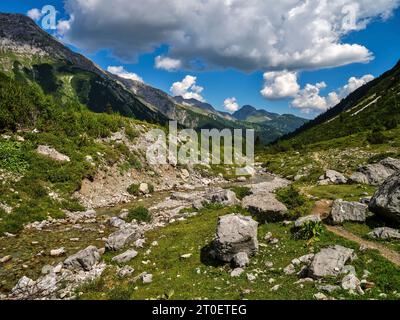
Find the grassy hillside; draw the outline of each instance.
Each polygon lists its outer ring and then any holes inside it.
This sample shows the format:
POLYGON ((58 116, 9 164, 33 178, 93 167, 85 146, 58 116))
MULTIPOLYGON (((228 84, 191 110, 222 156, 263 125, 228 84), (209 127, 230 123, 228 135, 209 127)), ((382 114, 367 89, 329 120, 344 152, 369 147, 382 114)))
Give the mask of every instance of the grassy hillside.
POLYGON ((301 149, 311 144, 353 135, 362 134, 369 134, 368 142, 376 144, 388 141, 383 132, 397 128, 400 122, 400 61, 394 68, 371 82, 360 88, 343 100, 340 104, 321 115, 314 120, 306 124, 295 132, 284 137, 274 144, 275 149, 280 150, 301 149))
MULTIPOLYGON (((9 215, 0 209, 0 233, 6 232, 15 232, 21 229, 24 223, 47 219, 48 215, 55 217, 63 216, 62 209, 77 211, 84 209, 70 196, 80 188, 81 181, 85 178, 90 178, 98 167, 104 165, 111 165, 126 158, 127 165, 133 166, 137 164, 136 155, 119 146, 101 142, 97 139, 107 137, 125 127, 125 131, 133 140, 137 134, 134 126, 139 122, 113 114, 99 114, 91 112, 83 105, 69 101, 60 107, 55 97, 51 95, 45 95, 42 88, 38 84, 19 82, 3 74, 0 74, 0 139, 0 173, 2 182, 0 186, 0 203, 5 203, 15 209, 9 215), (60 152, 69 156, 71 161, 67 163, 60 163, 39 155, 36 151, 37 145, 49 145, 55 148, 60 152), (95 165, 91 165, 86 159, 89 155, 95 165), (57 194, 57 198, 49 196, 53 192, 57 194)), ((149 124, 140 123, 145 126, 149 124)))

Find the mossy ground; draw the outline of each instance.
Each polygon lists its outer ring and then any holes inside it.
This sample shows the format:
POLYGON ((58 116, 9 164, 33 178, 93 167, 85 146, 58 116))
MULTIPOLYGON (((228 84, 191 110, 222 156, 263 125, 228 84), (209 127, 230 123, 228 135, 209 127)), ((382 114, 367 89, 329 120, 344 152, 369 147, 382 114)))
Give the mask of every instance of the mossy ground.
MULTIPOLYGON (((362 296, 355 296, 342 291, 334 292, 333 297, 339 299, 364 299, 379 298, 380 293, 386 293, 389 299, 396 299, 395 291, 400 292, 400 270, 373 251, 359 252, 357 244, 345 240, 325 231, 318 242, 311 247, 307 245, 307 241, 294 239, 289 227, 284 226, 279 223, 264 224, 259 227, 260 253, 251 259, 251 264, 239 278, 230 277, 230 265, 215 262, 208 254, 215 232, 218 216, 239 211, 239 208, 207 208, 199 213, 199 215, 188 220, 174 223, 164 228, 148 233, 145 247, 139 250, 139 255, 128 264, 136 270, 132 276, 122 279, 116 275, 116 265, 108 269, 100 279, 81 288, 80 299, 174 299, 272 299, 276 300, 285 299, 303 300, 314 299, 313 295, 318 292, 314 284, 305 284, 303 289, 295 283, 298 279, 296 275, 288 276, 281 271, 293 259, 313 251, 317 252, 320 248, 334 244, 340 244, 356 250, 358 259, 353 263, 359 275, 366 269, 372 273, 369 280, 376 283, 376 287, 362 296), (133 279, 144 271, 153 274, 153 282, 145 285, 139 280, 134 283, 133 279), (280 240, 279 247, 267 245, 263 239, 268 231, 280 240), (247 273, 258 274, 257 280, 253 282, 247 281, 247 273), (275 266, 271 270, 265 266, 266 261, 272 261, 275 266), (276 285, 282 285, 276 293, 270 290, 276 285), (188 260, 180 257, 186 254, 193 254, 188 260), (158 241, 158 246, 152 246, 153 241, 158 241), (274 283, 268 282, 272 278, 274 283)), ((111 258, 116 254, 108 253, 104 259, 111 263, 111 258)), ((328 283, 336 283, 338 279, 328 279, 328 283)))

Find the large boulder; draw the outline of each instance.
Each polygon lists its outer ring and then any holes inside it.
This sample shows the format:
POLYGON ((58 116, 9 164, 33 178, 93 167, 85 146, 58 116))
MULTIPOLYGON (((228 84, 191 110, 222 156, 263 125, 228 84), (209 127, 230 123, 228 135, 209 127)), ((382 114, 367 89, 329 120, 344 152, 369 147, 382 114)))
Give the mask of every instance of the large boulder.
POLYGON ((377 185, 381 185, 386 179, 396 172, 400 170, 400 160, 392 158, 387 158, 376 164, 371 164, 364 166, 360 167, 349 179, 353 182, 363 184, 377 185))
POLYGON ((143 233, 137 225, 128 224, 128 225, 113 233, 107 238, 106 242, 105 247, 107 251, 117 251, 130 244, 141 238, 142 238, 143 233))
POLYGON ((216 256, 219 260, 226 262, 231 262, 238 253, 245 253, 249 256, 254 255, 258 250, 258 244, 257 235, 258 223, 250 217, 246 217, 241 215, 231 214, 219 218, 217 229, 216 238, 214 244, 216 256))
POLYGON ((398 222, 400 222, 400 172, 397 172, 387 179, 381 186, 374 195, 370 202, 369 207, 370 211, 382 216, 389 218, 398 222))
POLYGON ((362 223, 366 221, 367 213, 368 206, 364 204, 357 202, 349 202, 341 200, 334 201, 331 213, 332 222, 336 224, 341 224, 346 221, 355 222, 360 222, 362 223))
POLYGON ((336 276, 340 274, 344 268, 347 262, 355 259, 354 250, 338 245, 337 245, 323 249, 318 253, 314 257, 311 263, 309 270, 310 276, 314 278, 318 278, 330 276, 336 276))
POLYGON ((230 206, 238 204, 240 202, 237 198, 235 193, 233 191, 229 190, 219 190, 214 192, 213 192, 209 195, 206 196, 206 200, 210 201, 212 203, 216 203, 221 204, 226 206, 230 206))
POLYGON ((83 250, 82 250, 75 254, 67 258, 63 263, 65 268, 75 270, 81 270, 88 271, 92 270, 93 266, 99 262, 101 257, 99 252, 97 248, 94 246, 90 246, 83 250))
POLYGON ((264 194, 258 194, 245 197, 242 202, 242 206, 247 209, 251 212, 256 215, 262 220, 268 221, 275 220, 280 220, 284 219, 288 211, 287 207, 282 203, 276 199, 275 195, 271 193, 266 193, 264 194))
POLYGON ((345 184, 349 181, 348 180, 342 173, 332 170, 327 170, 325 174, 325 175, 320 178, 320 185, 328 184, 332 183, 333 184, 345 184))
POLYGON ((378 228, 374 229, 371 233, 368 234, 369 237, 377 239, 386 240, 400 240, 400 234, 399 230, 394 229, 385 227, 381 227, 383 228, 378 228))

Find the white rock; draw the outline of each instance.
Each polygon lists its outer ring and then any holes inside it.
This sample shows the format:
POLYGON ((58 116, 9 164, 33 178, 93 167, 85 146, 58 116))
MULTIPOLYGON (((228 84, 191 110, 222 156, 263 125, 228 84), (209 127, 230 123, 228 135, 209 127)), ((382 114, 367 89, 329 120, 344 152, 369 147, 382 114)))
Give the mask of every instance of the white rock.
POLYGON ((65 255, 66 251, 65 252, 65 248, 61 247, 63 248, 55 249, 50 251, 50 256, 55 257, 59 257, 65 255))
POLYGON ((127 250, 127 251, 113 258, 112 259, 113 262, 122 263, 126 263, 130 261, 135 258, 138 254, 135 250, 127 250))
POLYGON ((70 162, 70 158, 67 156, 48 146, 41 145, 37 148, 37 152, 42 155, 46 156, 56 161, 65 162, 70 162))
POLYGON ((142 280, 144 284, 148 284, 152 282, 153 281, 153 277, 152 274, 145 274, 142 276, 142 280))
POLYGON ((241 268, 237 268, 233 270, 230 275, 232 276, 230 277, 239 277, 244 271, 245 270, 241 268))

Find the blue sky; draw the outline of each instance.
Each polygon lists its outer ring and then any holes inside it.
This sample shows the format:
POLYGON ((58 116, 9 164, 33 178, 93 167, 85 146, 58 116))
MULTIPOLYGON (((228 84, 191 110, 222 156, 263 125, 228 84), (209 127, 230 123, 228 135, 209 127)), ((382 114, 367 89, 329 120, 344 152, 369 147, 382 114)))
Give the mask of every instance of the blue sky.
MULTIPOLYGON (((109 66, 123 66, 126 71, 139 75, 146 83, 170 93, 170 89, 173 83, 180 81, 188 75, 197 77, 196 85, 204 88, 200 96, 220 110, 224 110, 224 100, 234 96, 240 106, 247 104, 273 112, 282 113, 290 113, 311 118, 323 110, 316 109, 300 108, 305 99, 310 99, 301 94, 301 90, 308 84, 314 85, 318 83, 325 82, 325 86, 319 86, 317 99, 326 98, 328 94, 334 90, 338 93, 351 77, 361 78, 369 73, 376 77, 391 68, 400 58, 400 9, 392 9, 392 16, 384 21, 376 16, 373 22, 369 22, 365 29, 351 32, 340 38, 339 43, 357 44, 366 48, 373 54, 374 59, 366 63, 351 62, 344 66, 316 67, 311 72, 307 66, 291 69, 286 72, 295 72, 297 76, 299 108, 290 107, 294 99, 293 95, 279 99, 266 99, 260 92, 264 85, 263 72, 287 70, 285 66, 274 69, 256 67, 251 70, 241 70, 233 62, 232 66, 224 63, 203 71, 193 70, 183 67, 179 71, 170 72, 166 70, 155 69, 154 63, 156 56, 169 56, 170 43, 161 44, 150 50, 137 50, 138 61, 126 62, 112 45, 101 46, 96 43, 95 48, 82 46, 83 40, 70 47, 85 54, 105 69, 109 66), (145 51, 153 51, 149 53, 145 51)), ((66 11, 62 0, 53 1, 49 0, 15 0, 11 2, 0 1, 0 11, 24 13, 33 8, 41 8, 45 5, 52 5, 56 7, 59 13, 57 18, 68 20, 71 12, 77 8, 66 11)), ((130 35, 133 39, 141 31, 135 30, 130 30, 130 35)), ((189 55, 184 48, 180 48, 182 58, 189 55)), ((74 21, 81 28, 85 28, 82 21, 74 21)), ((70 39, 76 39, 79 32, 75 32, 70 39)), ((83 19, 75 10, 76 19, 83 19)), ((79 0, 70 0, 76 4, 79 0)), ((268 34, 264 40, 269 41, 268 34)), ((123 0, 119 0, 122 4, 123 0)))

